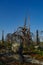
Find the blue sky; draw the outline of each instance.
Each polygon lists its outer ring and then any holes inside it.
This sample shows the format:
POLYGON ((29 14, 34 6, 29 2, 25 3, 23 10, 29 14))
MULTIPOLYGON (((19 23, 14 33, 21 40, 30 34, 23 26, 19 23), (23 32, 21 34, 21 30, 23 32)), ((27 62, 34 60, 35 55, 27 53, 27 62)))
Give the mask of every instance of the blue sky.
POLYGON ((0 40, 1 38, 2 30, 4 30, 4 31, 5 36, 7 33, 12 33, 18 28, 16 27, 23 26, 25 17, 27 18, 27 26, 29 21, 28 18, 29 16, 30 18, 30 27, 32 32, 35 32, 36 29, 43 30, 43 0, 0 0, 0 40))

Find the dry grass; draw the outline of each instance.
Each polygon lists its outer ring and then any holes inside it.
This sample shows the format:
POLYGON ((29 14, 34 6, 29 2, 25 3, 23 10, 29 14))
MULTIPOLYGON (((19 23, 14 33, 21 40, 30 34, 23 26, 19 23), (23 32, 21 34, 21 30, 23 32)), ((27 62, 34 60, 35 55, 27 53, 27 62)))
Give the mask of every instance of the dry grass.
POLYGON ((26 63, 14 62, 10 62, 12 63, 8 63, 5 65, 39 65, 41 64, 36 64, 28 63, 24 62, 26 63))

